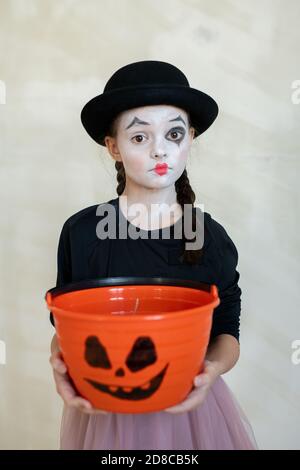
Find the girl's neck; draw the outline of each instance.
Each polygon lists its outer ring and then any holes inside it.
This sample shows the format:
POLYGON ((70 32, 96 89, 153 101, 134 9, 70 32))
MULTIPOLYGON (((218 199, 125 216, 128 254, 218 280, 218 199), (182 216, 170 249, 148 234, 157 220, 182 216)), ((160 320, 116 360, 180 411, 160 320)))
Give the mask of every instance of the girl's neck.
POLYGON ((123 214, 130 222, 134 220, 133 224, 145 230, 155 230, 159 228, 167 227, 175 223, 182 215, 182 210, 180 205, 177 201, 177 195, 174 185, 173 188, 153 189, 147 190, 147 188, 143 188, 131 190, 129 191, 127 187, 119 198, 120 208, 123 214))

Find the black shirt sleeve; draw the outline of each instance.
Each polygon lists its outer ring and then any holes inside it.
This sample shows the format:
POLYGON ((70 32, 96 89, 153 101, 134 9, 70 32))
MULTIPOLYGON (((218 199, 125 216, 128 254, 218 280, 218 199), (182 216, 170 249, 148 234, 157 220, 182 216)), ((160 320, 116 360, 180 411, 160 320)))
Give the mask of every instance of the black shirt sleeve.
MULTIPOLYGON (((57 253, 57 274, 56 287, 61 287, 65 284, 72 282, 71 256, 70 247, 69 224, 68 219, 64 224, 60 234, 57 253)), ((55 326, 52 312, 50 312, 50 321, 54 327, 55 326)))
POLYGON ((242 291, 238 284, 240 275, 236 268, 238 263, 238 252, 236 247, 232 240, 228 235, 224 228, 219 224, 217 224, 222 236, 221 251, 221 268, 219 277, 217 283, 217 287, 219 292, 220 304, 215 308, 213 316, 213 321, 210 340, 220 334, 229 334, 234 336, 239 342, 240 328, 241 298, 242 291))

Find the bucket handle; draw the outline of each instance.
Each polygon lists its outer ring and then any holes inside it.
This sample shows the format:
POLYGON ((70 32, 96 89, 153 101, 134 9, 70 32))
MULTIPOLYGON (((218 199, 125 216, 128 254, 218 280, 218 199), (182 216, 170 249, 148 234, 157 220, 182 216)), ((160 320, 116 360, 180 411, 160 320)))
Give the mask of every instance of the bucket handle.
POLYGON ((218 297, 218 290, 217 286, 213 284, 212 286, 211 284, 211 293, 214 299, 217 299, 218 297))
POLYGON ((51 292, 47 291, 45 295, 45 300, 50 308, 51 304, 52 306, 52 296, 51 292))

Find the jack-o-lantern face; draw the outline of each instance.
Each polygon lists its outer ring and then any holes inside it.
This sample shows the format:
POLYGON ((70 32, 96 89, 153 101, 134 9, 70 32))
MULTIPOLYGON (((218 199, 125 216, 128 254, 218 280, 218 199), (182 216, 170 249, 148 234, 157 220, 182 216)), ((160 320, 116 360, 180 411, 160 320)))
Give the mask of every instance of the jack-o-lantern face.
MULTIPOLYGON (((96 389, 100 391, 121 399, 136 400, 146 399, 153 395, 161 385, 169 364, 167 364, 159 373, 146 382, 137 387, 124 387, 120 386, 103 384, 87 378, 84 379, 96 389)), ((138 372, 151 365, 157 361, 157 356, 154 343, 150 337, 138 337, 134 343, 133 346, 126 359, 125 364, 129 371, 133 373, 138 372)), ((84 356, 87 363, 92 367, 107 369, 113 369, 106 349, 97 336, 88 336, 85 342, 85 351, 84 356)), ((119 367, 115 372, 115 376, 121 377, 125 376, 125 368, 119 367)))

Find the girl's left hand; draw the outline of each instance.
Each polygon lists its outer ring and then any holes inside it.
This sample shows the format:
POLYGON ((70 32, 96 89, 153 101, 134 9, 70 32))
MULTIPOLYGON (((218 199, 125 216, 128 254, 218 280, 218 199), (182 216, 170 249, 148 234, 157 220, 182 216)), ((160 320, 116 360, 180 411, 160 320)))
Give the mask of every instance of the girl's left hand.
POLYGON ((219 374, 217 365, 214 361, 204 360, 204 369, 202 373, 194 377, 194 384, 196 388, 192 390, 185 400, 177 405, 171 407, 164 410, 163 411, 176 414, 186 412, 191 410, 197 407, 203 403, 208 393, 210 388, 213 384, 220 374, 219 374))

